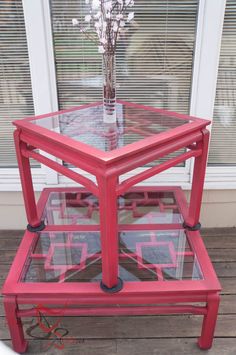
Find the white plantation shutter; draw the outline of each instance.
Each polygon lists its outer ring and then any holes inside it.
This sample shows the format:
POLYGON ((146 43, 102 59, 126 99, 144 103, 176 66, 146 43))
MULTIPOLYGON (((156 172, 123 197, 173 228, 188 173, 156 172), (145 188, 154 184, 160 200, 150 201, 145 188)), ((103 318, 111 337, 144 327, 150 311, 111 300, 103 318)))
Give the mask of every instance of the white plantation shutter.
MULTIPOLYGON (((191 86, 191 82, 198 2, 197 0, 135 0, 135 21, 124 36, 120 39, 116 57, 117 79, 117 97, 123 100, 152 105, 185 113, 189 113, 189 106, 191 86)), ((86 13, 85 0, 51 0, 51 7, 55 53, 59 103, 61 109, 87 102, 94 102, 102 99, 101 77, 101 55, 98 54, 96 46, 84 38, 77 28, 72 28, 71 18, 83 19, 86 13)))
POLYGON ((25 28, 22 4, 21 0, 0 0, 0 167, 13 167, 17 166, 15 152, 12 134, 14 129, 11 123, 12 121, 25 116, 34 114, 29 66, 25 28))
POLYGON ((220 59, 217 86, 216 97, 214 111, 214 116, 208 164, 211 166, 227 166, 236 165, 236 0, 227 0, 226 7, 222 39, 220 59))

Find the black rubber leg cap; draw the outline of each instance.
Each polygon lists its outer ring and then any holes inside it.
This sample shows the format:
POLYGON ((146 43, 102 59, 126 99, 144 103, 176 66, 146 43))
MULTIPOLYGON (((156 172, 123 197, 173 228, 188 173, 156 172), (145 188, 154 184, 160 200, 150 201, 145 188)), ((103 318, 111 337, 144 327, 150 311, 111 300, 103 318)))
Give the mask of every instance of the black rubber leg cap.
POLYGON ((31 232, 37 232, 42 231, 45 227, 44 221, 41 221, 40 225, 39 225, 35 227, 34 227, 29 224, 27 226, 27 230, 31 232))
POLYGON ((190 227, 192 226, 189 226, 185 223, 183 223, 183 227, 188 230, 191 231, 197 231, 201 229, 201 225, 202 224, 198 223, 194 226, 190 227))
POLYGON ((123 287, 123 283, 122 279, 118 278, 118 282, 117 285, 111 288, 109 288, 102 283, 102 282, 101 280, 100 286, 103 291, 107 293, 116 293, 120 291, 123 287))

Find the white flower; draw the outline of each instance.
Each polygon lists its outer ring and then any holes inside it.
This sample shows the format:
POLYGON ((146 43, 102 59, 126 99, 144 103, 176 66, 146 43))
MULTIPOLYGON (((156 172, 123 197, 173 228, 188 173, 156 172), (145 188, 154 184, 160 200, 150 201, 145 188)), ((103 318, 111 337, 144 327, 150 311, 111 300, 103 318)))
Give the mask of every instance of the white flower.
POLYGON ((112 28, 114 32, 117 32, 118 30, 118 25, 116 21, 113 25, 113 28, 112 28))
POLYGON ((133 20, 134 16, 134 12, 130 12, 128 15, 127 20, 127 22, 129 22, 133 20))
POLYGON ((86 15, 85 18, 85 22, 90 22, 92 17, 90 16, 92 15, 86 15))
POLYGON ((94 25, 94 26, 97 30, 101 28, 102 25, 101 21, 96 21, 94 25))
POLYGON ((104 3, 104 7, 106 11, 110 11, 112 8, 112 1, 106 1, 108 2, 104 3))
POLYGON ((126 1, 125 5, 130 7, 134 6, 134 0, 126 0, 126 1))
POLYGON ((92 0, 92 8, 93 10, 98 9, 100 5, 100 1, 98 0, 92 0))
POLYGON ((107 42, 106 38, 104 37, 100 39, 100 43, 102 44, 106 44, 107 42))
POLYGON ((93 16, 95 19, 99 19, 102 15, 103 14, 99 11, 93 16))
POLYGON ((89 4, 90 0, 85 0, 85 4, 89 4))
POLYGON ((118 3, 122 5, 123 4, 123 0, 117 0, 118 3))
POLYGON ((122 19, 123 19, 123 14, 118 14, 116 17, 117 22, 118 21, 122 19))
POLYGON ((98 46, 98 52, 102 54, 106 51, 105 50, 103 46, 98 46))
POLYGON ((109 12, 106 13, 106 18, 109 19, 111 18, 111 13, 109 12))
POLYGON ((79 23, 78 19, 74 18, 72 20, 72 24, 73 26, 77 26, 79 23))
POLYGON ((125 25, 125 21, 120 21, 120 27, 124 27, 125 25))

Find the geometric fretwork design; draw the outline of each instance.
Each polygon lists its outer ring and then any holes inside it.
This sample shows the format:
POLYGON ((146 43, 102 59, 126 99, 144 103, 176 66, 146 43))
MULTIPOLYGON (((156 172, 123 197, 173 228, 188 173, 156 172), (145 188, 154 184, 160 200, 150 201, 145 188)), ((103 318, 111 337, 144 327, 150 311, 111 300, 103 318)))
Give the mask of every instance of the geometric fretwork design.
POLYGON ((191 248, 184 230, 171 230, 169 231, 128 231, 120 233, 120 266, 128 272, 130 277, 137 280, 148 281, 158 281, 189 279, 202 279, 202 274, 197 260, 196 259, 194 252, 191 248))
MULTIPOLYGON (((118 219, 120 224, 144 224, 157 223, 161 224, 166 223, 182 223, 183 220, 176 200, 175 195, 172 191, 137 191, 133 192, 128 192, 122 195, 117 199, 118 207, 118 219)), ((77 224, 82 225, 86 224, 91 225, 99 224, 99 203, 97 198, 89 192, 51 192, 45 207, 44 216, 45 222, 49 225, 66 225, 70 224, 73 225, 77 224)))
POLYGON ((95 275, 93 273, 94 264, 98 264, 101 265, 100 237, 98 232, 41 232, 37 238, 37 241, 28 261, 24 277, 24 281, 29 282, 41 282, 39 281, 60 282, 71 281, 76 274, 80 279, 80 281, 89 281, 101 271, 95 270, 95 275))
MULTIPOLYGON (((123 231, 119 233, 119 275, 125 281, 161 281, 191 279, 202 279, 202 273, 184 230, 154 231, 142 230, 134 231, 123 231)), ((101 280, 102 274, 101 256, 100 233, 97 231, 85 231, 55 232, 41 232, 35 236, 35 245, 28 257, 22 279, 23 282, 97 282, 101 280)))

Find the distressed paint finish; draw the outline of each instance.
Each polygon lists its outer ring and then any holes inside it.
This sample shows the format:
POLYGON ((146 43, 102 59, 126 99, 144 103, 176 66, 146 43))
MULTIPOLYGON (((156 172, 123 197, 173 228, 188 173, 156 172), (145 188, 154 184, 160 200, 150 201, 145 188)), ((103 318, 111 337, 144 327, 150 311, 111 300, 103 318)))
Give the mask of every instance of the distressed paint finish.
MULTIPOLYGON (((50 224, 45 227, 44 232, 101 231, 102 282, 108 289, 116 286, 118 279, 118 232, 124 230, 134 231, 141 230, 184 230, 182 223, 175 221, 163 224, 147 223, 143 225, 131 224, 122 225, 117 222, 117 197, 129 191, 137 192, 137 188, 132 186, 191 157, 195 157, 195 164, 191 197, 189 207, 180 188, 154 187, 142 187, 141 191, 173 191, 184 221, 190 228, 199 223, 199 218, 208 147, 209 134, 206 128, 210 121, 174 113, 170 113, 179 120, 192 120, 179 127, 173 127, 163 132, 155 134, 114 150, 105 152, 85 143, 79 142, 42 127, 32 124, 32 117, 16 122, 15 141, 28 222, 33 227, 37 227, 44 218, 43 212, 50 192, 62 190, 56 188, 44 190, 37 205, 34 198, 32 180, 30 172, 29 159, 31 157, 60 173, 85 186, 87 190, 79 189, 77 191, 89 191, 99 199, 100 225, 95 226, 70 224, 66 226, 50 224), (145 164, 183 148, 187 147, 188 151, 135 175, 123 182, 118 181, 121 175, 145 164), (46 157, 35 151, 37 148, 92 174, 96 178, 96 183, 46 157)), ((102 291, 98 282, 63 282, 64 278, 61 275, 61 282, 22 282, 22 275, 29 253, 34 249, 37 233, 26 231, 3 289, 6 313, 15 351, 24 352, 26 347, 20 318, 34 315, 34 309, 19 310, 20 304, 42 304, 63 306, 66 298, 66 306, 74 305, 78 307, 64 309, 64 314, 73 315, 110 315, 182 313, 202 314, 204 318, 201 336, 198 343, 201 349, 211 348, 218 309, 220 286, 201 238, 199 231, 186 231, 191 248, 199 263, 203 278, 198 280, 185 280, 163 281, 161 277, 156 281, 125 281, 122 290, 111 295, 102 291), (193 303, 204 302, 205 306, 199 307, 193 303), (80 305, 87 305, 86 310, 80 308, 80 305)), ((128 106, 168 116, 169 112, 140 105, 119 102, 128 106)), ((81 269, 85 267, 86 249, 81 243, 70 244, 82 248, 83 262, 81 269)), ((95 107, 97 103, 61 112, 59 114, 84 108, 95 107)), ((146 243, 138 243, 139 252, 138 259, 142 259, 141 248, 146 243)), ((39 120, 53 115, 49 114, 33 118, 39 120)), ((169 247, 171 255, 175 258, 173 248, 169 247)), ((153 242, 154 246, 167 244, 153 242)), ((153 267, 160 268, 160 264, 153 264, 153 267)), ((73 188, 69 188, 65 191, 72 192, 73 188)), ((51 247, 50 256, 55 251, 51 247)), ((48 263, 46 267, 53 268, 48 263)))

